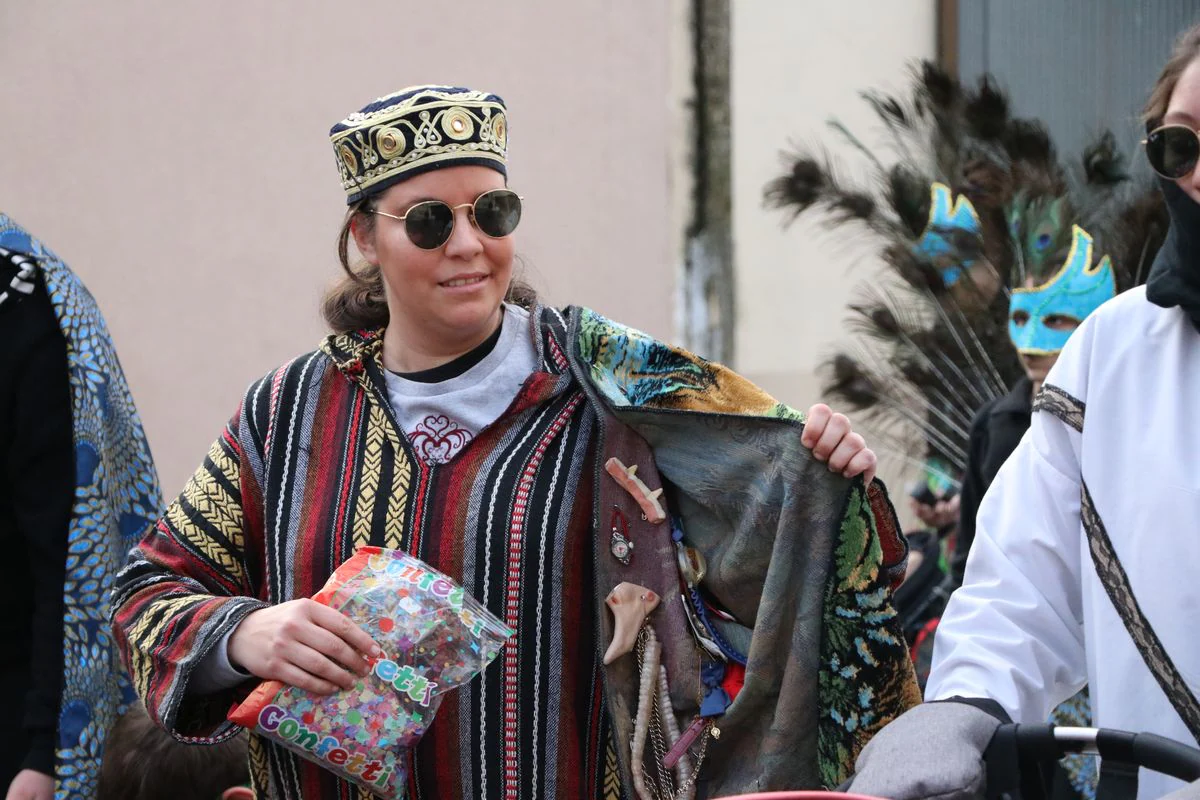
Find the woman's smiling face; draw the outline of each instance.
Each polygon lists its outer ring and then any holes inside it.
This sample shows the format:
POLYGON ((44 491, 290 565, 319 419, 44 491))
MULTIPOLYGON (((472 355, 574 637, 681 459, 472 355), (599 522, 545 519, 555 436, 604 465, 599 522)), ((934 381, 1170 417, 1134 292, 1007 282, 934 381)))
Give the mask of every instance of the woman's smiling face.
MULTIPOLYGON (((470 220, 470 208, 457 208, 452 233, 444 245, 432 250, 420 249, 409 239, 403 222, 376 214, 374 224, 355 229, 357 247, 368 262, 379 266, 384 280, 391 325, 399 325, 407 339, 421 339, 436 348, 485 339, 496 327, 501 306, 513 275, 514 237, 492 238, 481 233, 470 220)), ((504 188, 505 177, 495 170, 481 166, 457 166, 429 171, 398 183, 382 193, 375 207, 379 212, 402 217, 413 205, 426 200, 439 200, 453 207, 471 203, 486 191, 504 188)))

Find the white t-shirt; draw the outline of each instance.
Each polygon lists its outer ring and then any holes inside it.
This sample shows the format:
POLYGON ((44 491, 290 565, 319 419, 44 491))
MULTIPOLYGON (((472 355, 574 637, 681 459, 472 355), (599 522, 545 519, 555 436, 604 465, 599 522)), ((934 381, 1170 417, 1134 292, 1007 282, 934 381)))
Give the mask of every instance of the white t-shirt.
POLYGON ((410 380, 390 371, 386 372, 388 395, 397 421, 419 457, 431 464, 446 463, 455 457, 479 432, 499 418, 511 404, 530 375, 537 367, 537 355, 530 329, 529 312, 506 304, 500 337, 491 352, 460 375, 438 382, 425 382, 410 380))

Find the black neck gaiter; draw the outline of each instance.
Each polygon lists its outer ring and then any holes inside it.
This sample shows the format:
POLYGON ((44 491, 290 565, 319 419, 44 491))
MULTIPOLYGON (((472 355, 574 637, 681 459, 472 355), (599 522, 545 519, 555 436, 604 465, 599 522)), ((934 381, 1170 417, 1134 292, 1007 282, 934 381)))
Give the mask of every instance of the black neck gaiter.
POLYGON ((1171 221, 1167 236, 1156 257, 1147 281, 1147 299, 1156 305, 1167 308, 1180 307, 1190 318, 1200 332, 1200 206, 1170 180, 1160 179, 1160 186, 1165 198, 1171 221))

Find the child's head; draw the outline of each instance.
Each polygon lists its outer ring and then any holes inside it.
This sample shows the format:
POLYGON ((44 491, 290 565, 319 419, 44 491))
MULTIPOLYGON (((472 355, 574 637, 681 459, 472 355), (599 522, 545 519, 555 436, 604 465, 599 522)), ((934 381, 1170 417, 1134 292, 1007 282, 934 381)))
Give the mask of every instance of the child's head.
POLYGON ((154 723, 140 704, 132 707, 114 726, 106 741, 97 794, 99 800, 253 800, 254 794, 246 786, 249 782, 246 738, 244 734, 218 745, 189 745, 178 741, 154 723))
MULTIPOLYGON (((1024 371, 1036 387, 1040 387, 1050 370, 1055 364, 1061 352, 1062 343, 1054 342, 1049 349, 1041 350, 1022 347, 1021 332, 1025 326, 1040 326, 1043 336, 1048 338, 1057 335, 1062 336, 1063 342, 1081 323, 1081 318, 1076 314, 1063 313, 1063 309, 1050 307, 1045 315, 1033 320, 1027 310, 1014 309, 1010 311, 1010 332, 1013 336, 1024 371)), ((1026 291, 1035 291, 1038 287, 1038 279, 1030 277, 1019 288, 1026 291)), ((1089 313, 1092 309, 1083 306, 1089 313)))

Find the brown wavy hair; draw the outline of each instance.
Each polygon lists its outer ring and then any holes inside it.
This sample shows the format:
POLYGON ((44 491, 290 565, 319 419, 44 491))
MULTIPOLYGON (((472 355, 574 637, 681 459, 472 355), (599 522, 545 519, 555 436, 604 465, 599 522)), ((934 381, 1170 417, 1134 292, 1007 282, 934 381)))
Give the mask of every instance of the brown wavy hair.
POLYGON ((96 795, 97 800, 127 800, 131 798, 173 798, 177 800, 214 800, 221 797, 225 790, 247 784, 250 778, 247 757, 248 740, 244 733, 217 745, 199 746, 181 743, 152 721, 141 704, 137 702, 116 723, 106 739, 96 795))
MULTIPOLYGON (((376 196, 370 196, 360 200, 349 207, 337 238, 337 253, 344 275, 327 293, 322 303, 322 315, 334 333, 345 333, 362 329, 372 329, 386 326, 389 320, 389 313, 381 270, 378 266, 365 263, 355 266, 350 263, 350 243, 353 226, 356 222, 367 235, 373 234, 375 223, 376 196)), ((537 292, 520 278, 513 277, 504 301, 525 308, 531 308, 537 303, 537 292)))
POLYGON ((1182 74, 1193 61, 1200 57, 1200 24, 1196 24, 1182 33, 1176 41, 1171 54, 1156 82, 1143 111, 1143 120, 1148 127, 1158 125, 1166 114, 1171 97, 1182 74))

